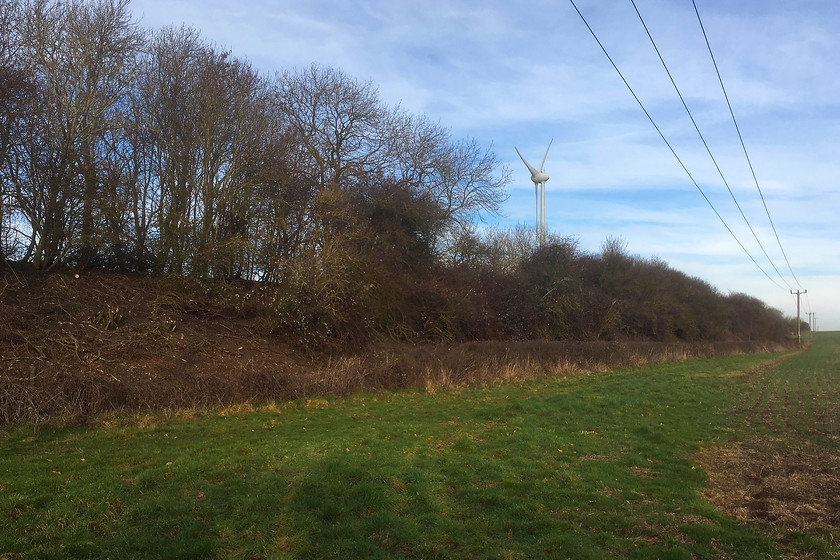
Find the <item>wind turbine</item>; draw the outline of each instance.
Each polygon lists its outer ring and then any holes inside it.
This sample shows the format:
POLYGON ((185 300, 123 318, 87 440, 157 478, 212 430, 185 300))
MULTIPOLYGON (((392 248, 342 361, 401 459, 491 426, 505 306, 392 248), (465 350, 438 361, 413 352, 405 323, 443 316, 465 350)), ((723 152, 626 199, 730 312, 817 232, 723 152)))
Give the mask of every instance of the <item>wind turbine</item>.
POLYGON ((531 179, 534 183, 535 187, 537 232, 540 246, 544 245, 545 239, 545 184, 549 177, 543 170, 545 161, 549 150, 553 142, 553 138, 549 144, 541 163, 539 169, 536 169, 528 163, 515 146, 515 150, 531 173, 531 179))

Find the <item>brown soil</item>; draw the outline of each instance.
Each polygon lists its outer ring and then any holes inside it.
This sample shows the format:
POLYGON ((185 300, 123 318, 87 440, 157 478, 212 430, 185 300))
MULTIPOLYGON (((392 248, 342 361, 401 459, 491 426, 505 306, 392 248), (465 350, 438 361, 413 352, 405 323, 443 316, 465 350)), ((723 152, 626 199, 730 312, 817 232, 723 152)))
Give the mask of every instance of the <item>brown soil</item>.
POLYGON ((738 444, 734 445, 709 448, 699 454, 699 460, 709 476, 708 489, 703 493, 706 499, 727 514, 744 520, 803 530, 840 528, 840 455, 821 449, 775 449, 765 444, 738 444))

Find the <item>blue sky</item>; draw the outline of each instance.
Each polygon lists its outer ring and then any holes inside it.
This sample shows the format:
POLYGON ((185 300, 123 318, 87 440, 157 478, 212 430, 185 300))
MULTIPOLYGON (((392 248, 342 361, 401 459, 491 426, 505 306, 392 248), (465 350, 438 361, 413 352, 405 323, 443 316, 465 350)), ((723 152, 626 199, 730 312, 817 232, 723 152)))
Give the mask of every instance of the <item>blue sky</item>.
POLYGON ((383 100, 440 121, 456 138, 471 137, 493 148, 514 173, 503 217, 492 220, 500 225, 534 224, 534 192, 529 173, 512 149, 517 146, 531 163, 539 162, 550 139, 555 139, 544 168, 552 176, 547 185, 546 220, 549 231, 577 237, 583 250, 597 251, 608 236, 624 238, 629 253, 663 259, 674 268, 709 282, 723 292, 745 292, 794 317, 797 303, 790 289, 809 290, 802 300, 802 313, 815 312, 819 330, 840 330, 840 67, 840 8, 835 0, 696 0, 772 220, 796 279, 792 278, 745 159, 690 0, 635 0, 727 181, 770 259, 770 263, 748 228, 702 144, 652 46, 630 0, 574 0, 577 5, 703 191, 766 275, 758 268, 722 224, 656 132, 568 1, 370 0, 257 0, 235 3, 225 0, 132 0, 132 11, 148 27, 186 23, 266 72, 307 66, 312 62, 339 68, 360 80, 375 83, 383 100))

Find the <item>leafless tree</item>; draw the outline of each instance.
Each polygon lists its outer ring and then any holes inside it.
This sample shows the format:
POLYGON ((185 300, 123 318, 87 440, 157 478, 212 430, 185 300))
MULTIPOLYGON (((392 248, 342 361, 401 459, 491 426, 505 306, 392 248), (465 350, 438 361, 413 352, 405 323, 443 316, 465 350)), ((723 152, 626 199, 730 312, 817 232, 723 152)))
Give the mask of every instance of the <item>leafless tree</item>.
POLYGON ((11 150, 8 176, 13 188, 17 206, 27 221, 29 241, 25 257, 31 260, 36 268, 50 268, 59 262, 70 249, 70 238, 77 225, 73 218, 78 193, 74 165, 78 122, 71 106, 66 104, 73 94, 69 84, 67 62, 67 20, 62 6, 44 1, 34 1, 25 3, 21 32, 21 52, 25 68, 34 87, 24 106, 26 125, 18 128, 11 150))
POLYGON ((30 88, 20 58, 20 28, 22 12, 19 0, 0 0, 0 256, 8 256, 14 252, 14 245, 12 233, 12 217, 14 209, 11 184, 6 178, 8 171, 5 166, 12 144, 13 132, 21 124, 20 120, 23 115, 24 100, 30 88))
POLYGON ((471 225, 480 215, 498 213, 507 196, 505 188, 509 181, 509 172, 498 160, 492 148, 483 149, 477 141, 472 139, 453 140, 449 131, 425 116, 415 116, 398 112, 396 118, 391 119, 393 143, 391 150, 396 166, 397 176, 412 185, 418 192, 429 194, 444 212, 447 224, 441 242, 445 244, 454 242, 455 238, 470 230, 471 225))
POLYGON ((97 208, 97 201, 116 201, 103 192, 103 165, 107 154, 113 158, 114 146, 108 144, 108 136, 121 129, 126 123, 125 113, 128 96, 136 77, 138 52, 145 42, 144 35, 133 20, 128 8, 129 0, 97 0, 72 4, 67 7, 68 70, 74 93, 74 109, 79 128, 77 146, 76 164, 83 181, 80 257, 81 264, 89 262, 99 245, 93 238, 110 222, 111 229, 119 229, 113 205, 97 208), (95 225, 96 213, 100 214, 100 229, 95 225))
POLYGON ((247 63, 207 43, 193 29, 169 27, 158 32, 151 42, 150 52, 144 65, 141 92, 144 122, 149 134, 150 170, 155 202, 154 212, 158 237, 157 257, 160 270, 177 274, 210 275, 241 275, 249 268, 254 250, 252 241, 259 228, 255 220, 260 203, 257 199, 259 183, 265 176, 256 169, 257 165, 270 165, 264 150, 273 141, 269 97, 266 83, 247 63))
POLYGON ((50 268, 75 251, 77 260, 88 261, 96 250, 95 225, 101 180, 99 165, 106 148, 103 143, 108 132, 123 125, 122 102, 130 88, 134 57, 143 40, 128 11, 128 0, 69 1, 62 3, 45 0, 29 0, 23 4, 20 58, 34 90, 25 99, 25 126, 19 127, 12 151, 13 162, 7 167, 18 207, 27 220, 30 240, 27 252, 36 268, 50 268))
POLYGON ((317 193, 316 185, 304 161, 309 161, 297 147, 294 134, 287 126, 281 112, 268 109, 268 128, 261 150, 252 152, 247 171, 256 191, 251 203, 255 230, 251 243, 252 255, 250 276, 272 282, 279 282, 283 280, 288 263, 300 258, 306 249, 311 229, 313 200, 317 193))
POLYGON ((146 147, 149 167, 147 171, 152 190, 151 211, 154 216, 153 235, 156 239, 155 254, 159 271, 183 275, 191 241, 190 237, 192 209, 197 188, 198 136, 199 122, 194 94, 198 80, 198 62, 209 49, 193 29, 169 27, 159 31, 151 40, 148 57, 144 62, 139 94, 140 98, 142 124, 150 134, 146 147))
POLYGON ((358 182, 369 182, 372 178, 388 176, 409 186, 421 195, 431 197, 444 212, 446 228, 442 231, 450 238, 482 214, 498 212, 501 204, 506 198, 505 187, 509 179, 508 171, 501 166, 492 149, 483 149, 476 140, 453 141, 449 131, 424 116, 414 116, 398 108, 389 108, 379 99, 377 89, 371 84, 357 81, 338 70, 314 64, 306 69, 278 74, 276 82, 277 99, 307 159, 306 163, 313 170, 319 190, 330 195, 320 214, 339 221, 346 200, 335 193, 343 189, 352 189, 358 182))
POLYGON ((317 175, 321 190, 338 190, 351 181, 382 167, 387 159, 389 146, 387 124, 389 112, 379 98, 377 89, 370 83, 359 82, 337 69, 313 64, 306 69, 279 73, 276 78, 276 94, 278 102, 317 175))
POLYGON ((0 20, 12 22, 19 13, 19 35, 4 34, 0 52, 0 87, 26 95, 6 95, 0 108, 0 161, 4 192, 0 214, 8 225, 11 207, 24 219, 27 245, 24 256, 41 269, 63 262, 140 267, 181 275, 282 278, 288 264, 305 257, 318 268, 330 261, 344 271, 343 258, 377 243, 358 243, 353 236, 377 234, 364 226, 364 193, 389 184, 424 212, 423 240, 452 237, 484 212, 498 212, 508 175, 491 152, 472 140, 453 141, 448 130, 430 120, 384 104, 371 82, 361 82, 335 69, 314 64, 305 69, 280 72, 269 82, 242 60, 204 40, 197 31, 186 27, 167 27, 148 37, 131 18, 127 0, 1 0, 0 20), (23 86, 13 88, 15 71, 20 71, 23 86))
POLYGON ((241 276, 251 252, 258 179, 253 173, 254 165, 262 162, 261 154, 270 131, 267 112, 268 92, 263 81, 250 65, 223 52, 212 52, 202 65, 198 86, 199 99, 200 185, 196 207, 200 209, 200 219, 196 220, 196 245, 201 256, 201 274, 214 269, 214 274, 241 276))
POLYGON ((436 162, 435 174, 428 182, 428 189, 450 219, 452 228, 464 228, 483 213, 499 213, 502 204, 507 198, 505 187, 509 180, 509 172, 502 168, 492 148, 483 149, 476 140, 460 140, 449 145, 442 158, 436 162))

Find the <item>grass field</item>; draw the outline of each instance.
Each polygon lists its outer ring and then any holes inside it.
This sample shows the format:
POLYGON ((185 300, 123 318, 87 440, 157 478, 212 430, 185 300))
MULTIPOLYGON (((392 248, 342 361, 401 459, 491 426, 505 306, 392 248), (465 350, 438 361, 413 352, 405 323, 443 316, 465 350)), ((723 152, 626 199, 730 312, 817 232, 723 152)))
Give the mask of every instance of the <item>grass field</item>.
POLYGON ((0 426, 0 558, 590 558, 840 558, 837 491, 837 453, 840 430, 840 334, 818 334, 812 350, 794 354, 742 356, 659 365, 610 373, 442 393, 392 392, 155 416, 101 416, 87 426, 66 429, 0 426), (821 483, 819 495, 773 493, 794 479, 821 483))

